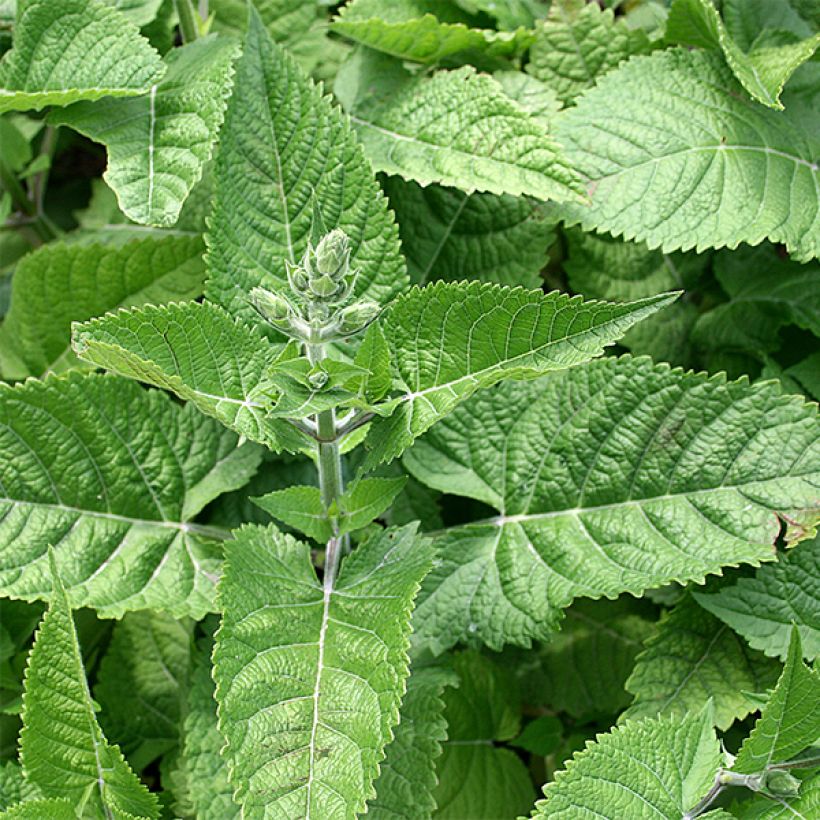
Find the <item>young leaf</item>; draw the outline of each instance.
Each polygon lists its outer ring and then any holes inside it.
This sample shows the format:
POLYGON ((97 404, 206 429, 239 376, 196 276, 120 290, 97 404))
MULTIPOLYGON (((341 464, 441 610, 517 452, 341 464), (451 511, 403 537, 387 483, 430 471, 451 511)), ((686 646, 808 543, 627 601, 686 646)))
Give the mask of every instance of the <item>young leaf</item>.
POLYGON ((14 49, 6 54, 0 67, 0 111, 36 109, 51 105, 65 105, 82 100, 96 100, 106 96, 133 96, 145 93, 163 75, 164 67, 158 54, 125 17, 101 0, 27 0, 19 3, 14 30, 14 49))
POLYGON ((777 563, 761 567, 752 578, 740 578, 735 585, 724 587, 716 593, 693 593, 699 604, 719 618, 744 637, 751 646, 770 656, 786 660, 792 627, 796 626, 800 635, 804 657, 813 661, 820 653, 820 536, 784 554, 778 554, 777 563))
POLYGON ((558 373, 538 383, 509 384, 471 400, 405 455, 404 463, 413 475, 436 489, 481 500, 500 510, 496 518, 447 530, 436 539, 440 562, 426 579, 414 619, 415 633, 441 650, 471 636, 499 649, 506 641, 527 646, 531 638, 545 639, 572 598, 636 593, 672 581, 697 581, 725 566, 769 560, 780 529, 776 514, 816 516, 820 431, 814 406, 781 394, 775 384, 727 383, 722 376, 686 373, 643 359, 605 359, 558 373))
POLYGON ((139 27, 143 27, 149 24, 156 18, 163 3, 163 0, 105 0, 111 5, 118 9, 121 13, 139 27))
POLYGON ((783 109, 780 94, 786 82, 797 68, 812 56, 820 44, 820 33, 806 39, 776 47, 764 47, 745 53, 729 35, 717 10, 710 0, 673 0, 666 31, 667 40, 685 45, 721 49, 730 68, 748 93, 758 102, 775 109, 783 109))
POLYGON ((82 359, 116 372, 172 391, 185 400, 191 401, 198 409, 248 438, 278 449, 275 423, 265 417, 273 403, 272 384, 264 375, 281 353, 282 346, 272 344, 253 328, 212 303, 201 304, 192 302, 118 312, 74 327, 73 348, 82 359))
POLYGON ((792 632, 788 655, 785 666, 775 688, 750 735, 743 743, 732 768, 735 773, 754 774, 764 771, 768 766, 790 760, 816 741, 820 735, 820 672, 807 667, 803 661, 799 634, 795 628, 792 632))
MULTIPOLYGON (((317 3, 303 0, 257 0, 254 4, 261 22, 272 39, 277 42, 284 42, 291 45, 304 37, 317 19, 317 3)), ((243 0, 210 0, 209 8, 213 15, 214 30, 222 31, 241 39, 247 27, 248 17, 248 4, 243 0)))
POLYGON ((542 205, 530 199, 482 193, 468 193, 454 189, 431 185, 425 188, 397 177, 389 177, 382 183, 397 217, 411 280, 414 284, 422 285, 435 280, 454 281, 468 279, 533 288, 541 286, 540 270, 546 264, 546 252, 554 239, 553 220, 546 214, 542 205))
POLYGON ((813 112, 797 104, 777 113, 749 100, 719 56, 676 49, 633 59, 607 75, 556 123, 555 133, 574 165, 589 182, 592 206, 572 206, 567 215, 584 227, 643 241, 667 251, 756 244, 765 238, 784 244, 802 262, 820 253, 820 211, 816 192, 820 179, 813 142, 817 130, 813 112))
POLYGON ((338 79, 365 91, 354 100, 342 94, 373 168, 424 184, 439 183, 471 192, 475 190, 561 201, 583 201, 583 190, 578 178, 541 122, 529 116, 525 110, 505 95, 498 82, 468 66, 452 71, 442 71, 429 76, 412 76, 397 62, 374 52, 357 54, 338 79))
POLYGON ((587 3, 583 0, 555 0, 551 5, 548 18, 536 30, 536 39, 531 49, 527 70, 558 94, 563 103, 569 103, 585 90, 593 86, 599 78, 632 55, 648 53, 652 46, 645 32, 639 28, 630 29, 623 20, 615 22, 612 9, 602 10, 596 3, 587 3))
POLYGON ((625 304, 588 302, 556 292, 545 295, 540 291, 463 282, 441 283, 411 291, 394 302, 378 320, 388 344, 396 384, 403 394, 387 402, 384 411, 393 415, 373 422, 367 441, 372 448, 369 465, 395 458, 421 434, 478 390, 506 378, 529 379, 549 371, 569 367, 599 355, 631 326, 677 298, 673 293, 625 304))
POLYGON ((346 817, 364 811, 385 745, 391 740, 406 675, 410 609, 420 581, 432 562, 429 542, 417 538, 414 527, 385 531, 367 541, 344 561, 338 581, 320 583, 311 564, 309 546, 275 530, 246 526, 226 546, 227 564, 220 592, 224 613, 214 656, 221 729, 226 738, 229 776, 246 816, 346 817))
POLYGON ((115 813, 155 819, 158 815, 157 800, 130 770, 118 747, 109 745, 99 726, 87 682, 68 597, 59 576, 54 552, 49 551, 49 561, 53 584, 49 609, 43 620, 30 655, 26 675, 20 754, 26 777, 40 788, 47 797, 68 798, 76 805, 88 802, 99 811, 110 816, 115 813))
POLYGON ((262 285, 273 291, 286 287, 284 259, 297 263, 304 252, 311 232, 313 202, 318 203, 326 228, 340 227, 351 237, 352 266, 360 269, 355 294, 386 303, 405 287, 406 274, 399 243, 397 227, 346 118, 301 71, 290 56, 270 40, 256 12, 252 10, 242 58, 237 62, 235 86, 220 137, 220 150, 216 165, 216 197, 207 240, 209 275, 207 296, 237 314, 252 315, 247 296, 253 286, 262 285))
POLYGON ((603 817, 680 817, 696 805, 711 787, 723 759, 712 724, 712 717, 708 707, 683 719, 665 718, 631 721, 596 739, 570 761, 565 771, 559 773, 554 781, 544 787, 545 799, 536 804, 532 818, 569 818, 581 820, 603 817))
POLYGON ((486 61, 506 57, 518 56, 529 48, 534 39, 533 33, 523 28, 508 32, 470 28, 470 16, 441 3, 432 3, 427 0, 392 0, 387 4, 380 0, 352 0, 342 8, 330 29, 370 48, 384 52, 400 59, 430 64, 460 55, 468 56, 471 60, 486 61))
POLYGON ((412 820, 420 816, 431 816, 437 806, 433 794, 437 784, 435 765, 442 752, 442 742, 447 738, 447 724, 443 713, 444 707, 442 696, 445 687, 457 682, 457 678, 447 668, 431 666, 412 669, 407 682, 407 691, 402 701, 399 724, 394 730, 394 738, 385 750, 385 758, 380 767, 380 774, 374 784, 376 795, 368 804, 367 816, 382 820, 401 818, 412 820))
POLYGON ((626 684, 627 689, 635 695, 635 703, 623 714, 626 718, 662 715, 683 716, 694 711, 709 699, 713 699, 715 725, 722 730, 727 730, 736 719, 741 719, 758 708, 756 701, 746 693, 764 692, 775 684, 779 671, 778 665, 747 646, 734 632, 700 607, 688 595, 659 625, 657 632, 646 643, 644 651, 639 655, 632 674, 626 684))
POLYGON ((189 628, 164 613, 142 611, 129 613, 115 626, 110 644, 100 664, 94 694, 102 708, 100 719, 108 737, 116 740, 135 769, 139 771, 154 759, 177 746, 189 676, 191 634, 189 628))
POLYGON ((237 448, 237 437, 190 407, 182 407, 160 393, 116 377, 74 374, 0 389, 0 485, 3 489, 0 501, 0 590, 5 595, 28 600, 48 598, 51 590, 46 551, 52 545, 73 605, 94 607, 104 616, 117 617, 129 610, 153 608, 198 618, 214 607, 214 588, 220 563, 216 539, 224 539, 228 533, 191 523, 191 519, 216 496, 244 485, 258 467, 262 449, 248 443, 237 448))
POLYGON ((115 192, 121 209, 129 219, 142 224, 169 226, 177 221, 182 205, 193 187, 201 178, 204 164, 210 159, 222 119, 233 76, 232 65, 239 49, 233 40, 209 36, 171 51, 167 58, 167 71, 146 95, 133 99, 109 99, 92 103, 80 103, 51 115, 51 123, 67 125, 108 147, 108 167, 103 177, 115 192))
POLYGON ((176 236, 136 240, 122 247, 100 244, 81 245, 49 244, 24 257, 16 268, 12 286, 11 305, 0 331, 0 366, 5 377, 21 379, 29 375, 40 376, 47 372, 60 372, 79 364, 70 346, 72 322, 86 320, 121 307, 195 298, 202 293, 205 275, 202 257, 204 247, 201 238, 176 236))
POLYGON ((454 820, 518 816, 529 809, 534 799, 532 783, 523 763, 512 750, 496 747, 495 741, 508 741, 517 736, 520 729, 520 708, 515 682, 509 672, 478 653, 466 652, 453 656, 453 666, 461 680, 457 688, 448 688, 443 695, 447 725, 447 739, 443 744, 444 751, 436 766, 438 785, 433 794, 437 807, 434 817, 454 820))
POLYGON ((333 528, 329 518, 318 487, 298 485, 275 491, 253 499, 254 503, 278 520, 324 545, 333 535, 333 528))

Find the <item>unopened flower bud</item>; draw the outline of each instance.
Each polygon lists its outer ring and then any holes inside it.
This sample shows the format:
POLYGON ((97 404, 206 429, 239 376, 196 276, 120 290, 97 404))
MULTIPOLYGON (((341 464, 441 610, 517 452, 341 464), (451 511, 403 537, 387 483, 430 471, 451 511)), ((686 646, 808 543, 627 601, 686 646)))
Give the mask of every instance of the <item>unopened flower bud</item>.
POLYGON ((778 770, 771 770, 764 775, 764 785, 767 790, 773 794, 782 797, 798 797, 801 781, 786 771, 778 770))
POLYGON ((287 260, 285 260, 288 282, 292 291, 296 293, 304 293, 308 286, 308 281, 306 273, 299 265, 295 265, 287 260))
POLYGON ((340 286, 338 282, 333 279, 330 275, 323 275, 323 276, 309 280, 309 289, 311 294, 316 297, 322 299, 330 299, 338 294, 340 290, 340 286))
POLYGON ((312 388, 319 390, 327 384, 329 377, 328 373, 320 368, 309 373, 307 379, 312 388))
POLYGON ((261 287, 254 287, 250 294, 250 298, 253 305, 264 318, 271 323, 278 325, 288 318, 291 313, 291 306, 287 300, 261 287))
POLYGON ((346 273, 349 265, 350 255, 349 239, 344 231, 338 228, 333 230, 322 238, 317 245, 312 255, 310 270, 315 275, 332 277, 338 280, 346 273))
POLYGON ((377 303, 370 301, 360 301, 349 306, 340 312, 338 323, 339 333, 344 336, 355 334, 362 330, 369 324, 379 315, 381 308, 377 303))

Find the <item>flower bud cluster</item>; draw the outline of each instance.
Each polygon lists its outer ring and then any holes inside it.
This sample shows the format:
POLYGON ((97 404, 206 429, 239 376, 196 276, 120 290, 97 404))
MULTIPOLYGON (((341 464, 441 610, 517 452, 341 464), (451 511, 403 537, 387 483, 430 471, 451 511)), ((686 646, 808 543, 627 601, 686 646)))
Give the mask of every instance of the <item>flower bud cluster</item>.
POLYGON ((266 321, 289 336, 313 344, 351 336, 363 330, 380 312, 379 304, 365 299, 349 305, 359 271, 350 267, 350 246, 348 236, 340 229, 335 229, 323 237, 315 247, 309 242, 300 264, 285 262, 290 293, 288 297, 257 287, 252 290, 250 295, 253 305, 266 321))

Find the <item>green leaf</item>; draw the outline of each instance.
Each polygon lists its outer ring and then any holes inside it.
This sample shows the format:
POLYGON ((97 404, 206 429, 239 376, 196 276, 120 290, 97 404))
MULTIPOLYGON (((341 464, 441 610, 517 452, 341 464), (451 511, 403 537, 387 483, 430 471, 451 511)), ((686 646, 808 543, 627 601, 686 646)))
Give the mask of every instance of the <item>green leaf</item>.
POLYGON ((97 100, 106 96, 133 96, 145 93, 162 75, 164 67, 158 54, 140 34, 136 26, 101 0, 28 0, 20 4, 14 28, 14 48, 5 55, 0 66, 0 111, 38 109, 51 105, 65 105, 82 100, 97 100))
POLYGON ((626 684, 627 689, 635 695, 635 701, 625 713, 626 718, 662 715, 685 716, 710 699, 714 702, 714 724, 721 730, 727 730, 736 719, 742 719, 758 708, 756 701, 746 693, 764 692, 773 686, 779 673, 779 666, 747 646, 731 629, 701 608, 688 596, 660 622, 656 635, 647 640, 644 651, 639 655, 632 674, 626 684))
POLYGON ((131 99, 112 99, 80 103, 51 115, 50 122, 69 126, 108 148, 108 167, 103 177, 117 195, 120 208, 130 220, 143 224, 170 226, 176 222, 185 199, 202 175, 204 164, 210 159, 222 120, 233 77, 232 65, 239 47, 232 39, 209 36, 171 51, 166 59, 167 71, 145 96, 131 99))
POLYGON ((731 770, 743 774, 754 774, 762 771, 771 765, 791 760, 820 737, 820 672, 809 668, 802 660, 802 650, 798 630, 793 628, 785 666, 774 690, 749 736, 743 743, 731 770))
POLYGON ((385 750, 385 758, 380 767, 380 774, 374 784, 377 796, 368 803, 367 816, 382 820, 393 820, 398 817, 413 820, 421 816, 429 817, 437 806, 433 794, 436 787, 435 765, 442 752, 442 743, 448 735, 442 696, 445 687, 458 681, 449 669, 431 666, 412 669, 407 681, 407 690, 402 702, 399 723, 394 730, 394 738, 385 750))
POLYGON ((660 247, 664 252, 758 243, 765 238, 782 243, 802 262, 820 253, 820 207, 817 203, 818 178, 815 113, 799 105, 791 105, 786 112, 775 112, 748 100, 729 69, 716 54, 675 49, 633 59, 606 76, 556 122, 555 135, 565 148, 568 158, 588 181, 591 207, 573 206, 566 215, 584 227, 647 242, 651 248, 660 247))
POLYGON ((582 752, 577 753, 555 780, 544 787, 545 799, 536 804, 533 818, 570 818, 580 820, 613 816, 613 810, 620 817, 641 817, 678 818, 694 807, 709 790, 723 759, 713 727, 709 707, 698 713, 690 714, 682 719, 666 718, 631 721, 600 736, 582 752))
POLYGON ((517 736, 520 728, 520 708, 515 682, 508 671, 477 653, 467 652, 453 656, 453 667, 460 677, 459 688, 448 688, 443 695, 447 725, 447 739, 443 744, 444 751, 436 766, 438 785, 434 793, 437 808, 435 818, 478 820, 521 815, 529 809, 534 799, 533 787, 528 773, 521 760, 512 750, 496 746, 496 741, 508 741, 517 736))
POLYGON ((515 665, 528 703, 567 713, 578 719, 617 713, 629 703, 630 697, 623 687, 632 670, 643 641, 653 632, 654 623, 646 618, 634 601, 620 599, 616 601, 577 601, 568 609, 560 632, 547 643, 522 655, 515 665))
POLYGON ((278 520, 308 536, 324 545, 333 535, 333 528, 324 505, 319 488, 310 486, 292 486, 252 499, 254 503, 278 520))
POLYGON ((105 0, 110 5, 112 5, 136 25, 140 27, 146 26, 156 18, 163 0, 105 0))
POLYGON ((331 25, 332 30, 368 47, 404 60, 433 64, 459 55, 480 61, 519 56, 531 46, 535 34, 523 28, 508 32, 471 28, 469 16, 461 13, 446 4, 429 0, 392 0, 387 5, 381 0, 353 0, 342 8, 331 25))
POLYGON ((769 560, 780 529, 777 515, 808 507, 806 518, 816 516, 820 431, 814 406, 782 394, 774 383, 750 386, 746 380, 728 383, 723 376, 687 373, 643 359, 605 359, 558 373, 536 383, 510 384, 472 399, 406 454, 403 463, 416 478, 441 491, 478 499, 498 509, 496 518, 448 529, 436 538, 440 562, 426 579, 413 620, 416 635, 440 651, 459 640, 479 638, 495 649, 508 642, 527 646, 531 638, 546 639, 572 598, 636 594, 672 581, 699 581, 726 566, 769 560))
POLYGON ((191 634, 189 628, 164 613, 142 611, 129 613, 115 626, 112 638, 98 671, 94 695, 102 708, 101 723, 108 737, 116 740, 135 769, 139 771, 156 758, 175 748, 178 744, 189 675, 191 634))
POLYGON ((339 533, 344 534, 364 527, 383 514, 392 504, 404 487, 407 479, 403 476, 396 478, 371 478, 359 479, 348 488, 336 501, 336 509, 331 512, 338 512, 339 533))
MULTIPOLYGON (((318 3, 314 0, 257 0, 254 4, 261 22, 272 39, 292 46, 305 36, 318 17, 318 3)), ((247 28, 248 14, 248 3, 244 0, 210 0, 209 9, 214 19, 213 26, 215 31, 223 31, 241 39, 247 28)))
POLYGON ((23 802, 29 802, 43 796, 39 788, 25 779, 21 765, 15 760, 9 760, 0 765, 0 810, 5 811, 15 804, 23 802))
POLYGON ((194 298, 201 294, 204 282, 203 243, 199 237, 175 237, 138 239, 123 247, 100 244, 81 245, 49 244, 24 257, 16 267, 12 285, 11 306, 0 331, 0 362, 4 377, 22 379, 29 375, 40 376, 47 372, 61 372, 80 364, 70 347, 72 322, 86 320, 121 307, 194 298))
POLYGON ((378 320, 387 341, 394 372, 394 383, 402 394, 386 403, 382 412, 392 412, 388 418, 375 420, 366 441, 371 448, 370 465, 395 458, 421 434, 478 390, 504 379, 530 379, 547 372, 575 365, 599 355, 631 326, 677 298, 673 293, 625 304, 591 302, 561 294, 467 282, 441 283, 413 290, 396 300, 378 320))
POLYGON ((722 7, 726 27, 730 35, 744 51, 749 51, 763 32, 775 30, 790 32, 795 38, 804 39, 814 34, 812 26, 820 26, 820 16, 812 0, 734 0, 723 0, 722 7))
POLYGON ((129 768, 118 747, 108 743, 97 722, 94 705, 89 691, 68 597, 59 576, 54 551, 48 551, 53 585, 50 607, 42 622, 29 657, 24 694, 23 728, 20 740, 20 754, 26 777, 40 788, 47 797, 68 798, 76 805, 89 801, 98 811, 152 818, 158 817, 157 797, 147 790, 129 768))
POLYGON ((820 33, 801 41, 780 46, 757 48, 746 54, 729 34, 711 0, 674 0, 671 7, 665 36, 670 42, 713 49, 721 49, 728 65, 748 93, 757 101, 771 108, 782 110, 784 106, 780 100, 780 95, 786 82, 797 68, 812 56, 820 44, 820 33))
POLYGON ((797 626, 805 658, 813 661, 820 653, 820 536, 784 554, 778 554, 777 563, 761 567, 752 578, 741 578, 733 586, 726 586, 715 593, 693 593, 698 603, 723 621, 747 640, 751 646, 770 656, 786 660, 792 626, 797 626))
POLYGON ((397 227, 346 118, 301 71, 291 57, 269 39, 257 14, 252 11, 242 58, 237 62, 235 87, 220 136, 220 150, 216 165, 216 197, 207 238, 209 275, 207 295, 234 313, 251 316, 246 294, 257 284, 274 291, 287 287, 283 260, 298 261, 304 252, 311 232, 313 203, 319 205, 325 228, 342 227, 351 239, 352 265, 360 269, 355 294, 386 303, 406 286, 406 274, 399 243, 397 227))
POLYGON ((547 262, 547 249, 554 240, 553 221, 545 212, 542 205, 530 199, 482 193, 468 193, 454 189, 431 185, 425 188, 397 177, 390 177, 384 180, 384 189, 397 216, 411 280, 415 284, 422 285, 435 280, 455 281, 469 279, 535 288, 541 285, 540 270, 547 262))
POLYGON ((779 796, 773 800, 769 794, 760 794, 747 801, 732 806, 734 816, 744 820, 791 820, 803 818, 811 818, 820 814, 820 773, 811 776, 802 782, 797 797, 787 797, 779 796))
POLYGON ((248 438, 277 448, 275 423, 267 418, 268 410, 273 405, 272 385, 264 374, 278 357, 283 347, 268 342, 256 329, 233 317, 218 306, 207 302, 203 304, 189 302, 161 307, 152 307, 118 312, 74 327, 73 347, 79 357, 94 364, 172 391, 185 400, 193 402, 198 409, 248 438))
POLYGON ((68 799, 54 798, 52 799, 38 799, 17 805, 10 808, 2 815, 5 820, 42 820, 46 818, 50 820, 77 820, 76 810, 68 799))
POLYGON ((232 789, 228 780, 227 766, 219 753, 225 742, 217 726, 217 704, 214 696, 215 686, 211 676, 211 644, 209 642, 196 653, 188 693, 187 713, 184 724, 183 766, 189 785, 190 796, 194 807, 194 816, 199 820, 232 820, 239 817, 241 809, 232 799, 232 789))
POLYGON ((543 715, 527 723, 520 735, 513 740, 510 744, 541 757, 545 757, 559 749, 564 726, 559 719, 551 715, 543 715))
POLYGON ((564 103, 571 102, 586 89, 592 87, 598 79, 632 55, 648 53, 652 47, 649 39, 642 29, 631 29, 621 20, 616 22, 611 9, 602 10, 596 3, 587 3, 583 0, 554 0, 550 7, 549 17, 536 30, 536 40, 531 49, 527 70, 554 91, 564 103))
POLYGON ((544 126, 505 94, 498 82, 468 66, 452 71, 441 71, 429 76, 412 76, 400 63, 373 52, 359 52, 338 77, 363 92, 347 107, 373 168, 424 184, 437 183, 463 189, 563 201, 584 201, 579 179, 544 126))
POLYGON ((432 562, 429 542, 418 539, 414 527, 384 531, 361 545, 344 561, 338 580, 319 583, 311 562, 309 546, 275 530, 245 526, 226 545, 227 564, 220 592, 224 612, 214 657, 221 730, 226 738, 230 777, 245 816, 346 817, 365 810, 386 744, 391 740, 406 676, 410 609, 420 581, 432 562))
POLYGON ((555 92, 547 85, 530 74, 514 70, 501 70, 493 73, 493 77, 501 86, 506 95, 515 101, 549 130, 552 126, 554 117, 562 107, 561 102, 555 92))
POLYGON ((189 406, 183 407, 159 392, 142 390, 136 383, 109 376, 72 374, 16 386, 0 386, 0 485, 3 489, 0 501, 0 590, 3 595, 31 600, 48 599, 51 589, 46 550, 53 545, 73 605, 93 607, 104 617, 120 617, 125 611, 151 608, 199 618, 214 607, 214 588, 220 564, 218 542, 228 534, 190 521, 214 497, 244 485, 258 467, 262 449, 250 444, 237 447, 237 437, 189 406))

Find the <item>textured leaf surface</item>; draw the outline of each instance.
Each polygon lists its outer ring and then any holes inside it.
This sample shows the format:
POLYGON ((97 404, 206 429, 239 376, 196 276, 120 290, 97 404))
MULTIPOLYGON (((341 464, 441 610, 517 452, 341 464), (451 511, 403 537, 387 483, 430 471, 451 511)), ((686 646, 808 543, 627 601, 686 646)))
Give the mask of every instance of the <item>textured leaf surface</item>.
POLYGON ((576 175, 543 125, 507 96, 495 80, 468 67, 413 78, 398 62, 376 55, 361 54, 347 67, 361 93, 352 103, 351 118, 374 169, 427 185, 434 182, 468 191, 486 191, 497 194, 528 195, 541 199, 583 201, 583 190, 576 175))
POLYGON ((605 735, 600 735, 572 760, 565 771, 558 774, 555 780, 544 788, 545 799, 537 804, 532 818, 563 818, 581 820, 604 817, 643 817, 678 818, 695 806, 708 791, 721 764, 721 754, 708 709, 680 720, 666 718, 631 721, 605 735))
POLYGON ((51 117, 53 123, 68 125, 108 148, 108 167, 103 177, 117 195, 120 207, 129 219, 142 224, 169 226, 177 221, 182 205, 193 187, 201 178, 204 164, 210 159, 222 119, 233 76, 232 65, 239 49, 232 39, 209 36, 171 51, 167 59, 167 70, 160 81, 152 86, 147 94, 135 99, 111 99, 89 103, 80 103, 51 117))
POLYGON ((541 284, 540 271, 547 261, 547 249, 554 239, 553 223, 540 204, 529 199, 482 193, 467 193, 454 189, 431 185, 425 188, 397 177, 388 177, 383 185, 397 216, 411 280, 418 285, 437 280, 453 281, 468 279, 534 288, 541 284))
POLYGON ((750 774, 763 771, 769 765, 791 760, 816 741, 820 735, 820 672, 809 668, 803 661, 799 634, 795 628, 792 633, 786 664, 775 688, 750 735, 743 743, 732 768, 736 772, 750 774))
POLYGON ((393 414, 372 424, 367 443, 373 448, 372 462, 393 459, 419 435, 478 390, 506 378, 531 378, 549 371, 567 368, 599 355, 634 324, 675 299, 674 293, 625 304, 590 302, 555 292, 545 295, 540 291, 463 282, 441 283, 411 291, 394 302, 378 321, 387 341, 394 374, 394 384, 403 394, 387 404, 393 414))
POLYGON ((382 820, 397 818, 412 820, 421 816, 431 816, 436 806, 433 792, 437 784, 435 765, 442 752, 442 742, 447 738, 447 727, 442 696, 445 686, 453 684, 455 678, 448 669, 436 667, 413 669, 407 681, 407 690, 401 705, 399 725, 394 729, 394 738, 385 750, 385 759, 380 766, 380 774, 375 783, 376 796, 368 805, 367 815, 382 820))
POLYGON ((115 626, 112 638, 98 671, 94 695, 102 708, 100 719, 107 736, 118 743, 133 766, 139 771, 152 760, 177 746, 189 676, 191 635, 189 628, 164 613, 142 611, 129 613, 115 626))
POLYGON ((368 47, 402 59, 429 64, 466 53, 470 60, 518 56, 529 47, 534 39, 533 33, 522 28, 508 32, 470 28, 469 17, 442 3, 428 0, 393 0, 386 4, 380 0, 353 0, 343 7, 331 26, 333 30, 368 47))
POLYGON ((320 584, 311 563, 309 546, 271 528, 243 527, 226 547, 227 565, 221 590, 224 613, 214 658, 221 729, 226 738, 229 775, 245 817, 295 816, 328 820, 351 817, 364 810, 386 744, 391 740, 407 673, 406 649, 412 600, 431 561, 429 542, 418 540, 414 527, 385 531, 366 542, 345 560, 335 585, 320 584))
POLYGON ((77 806, 88 794, 92 806, 112 817, 112 812, 150 818, 158 817, 157 800, 130 770, 118 747, 108 744, 98 724, 89 690, 68 598, 58 575, 54 554, 49 553, 53 584, 50 608, 43 620, 30 655, 26 675, 23 718, 24 724, 20 742, 21 758, 27 778, 39 787, 47 797, 68 798, 77 806))
POLYGON ((51 820, 76 820, 76 811, 70 800, 60 798, 53 798, 49 799, 38 799, 14 806, 2 815, 7 820, 42 820, 47 817, 51 820))
POLYGON ((496 649, 506 642, 527 645, 531 637, 545 639, 572 598, 637 593, 673 580, 696 581, 724 566, 770 559, 780 528, 776 513, 816 505, 820 439, 815 409, 795 397, 781 396, 775 384, 755 385, 655 366, 648 359, 610 358, 558 373, 538 383, 510 384, 472 399, 406 454, 404 462, 414 476, 438 490, 478 499, 500 510, 498 518, 449 529, 436 539, 441 563, 427 577, 414 618, 415 633, 442 649, 472 635, 496 649))
POLYGON ((709 0, 676 0, 672 5, 666 31, 666 37, 669 41, 687 45, 721 49, 728 64, 741 84, 754 99, 772 108, 784 109, 779 96, 786 82, 796 69, 813 55, 820 44, 820 34, 797 42, 775 47, 764 47, 755 49, 748 54, 743 51, 728 33, 716 8, 709 0))
POLYGON ((741 719, 758 708, 758 702, 747 694, 764 692, 775 684, 779 673, 779 665, 752 649, 730 629, 688 597, 660 622, 657 633, 648 640, 626 685, 635 696, 635 701, 625 714, 626 718, 662 715, 682 716, 695 711, 711 698, 713 702, 715 725, 722 730, 727 730, 736 719, 741 719))
POLYGON ((87 320, 120 307, 194 298, 202 293, 205 275, 203 259, 204 245, 199 237, 142 238, 123 247, 98 244, 70 246, 59 243, 49 244, 25 257, 16 268, 12 286, 11 305, 0 331, 0 361, 5 378, 23 378, 29 375, 39 376, 48 371, 59 372, 79 364, 70 347, 72 322, 87 320))
POLYGON ((478 653, 466 652, 453 657, 453 666, 460 678, 459 687, 446 689, 443 695, 447 725, 447 739, 443 744, 444 751, 435 768, 439 783, 433 795, 438 807, 433 817, 460 820, 468 817, 474 820, 519 816, 531 807, 534 797, 532 784, 528 773, 522 762, 512 750, 495 746, 496 741, 509 741, 518 734, 520 727, 520 705, 514 680, 508 671, 478 653))
POLYGON ((622 20, 615 23, 612 9, 602 10, 596 3, 587 3, 583 0, 556 0, 551 4, 549 16, 538 28, 535 42, 531 49, 527 70, 553 90, 565 104, 571 101, 586 89, 592 87, 598 79, 630 56, 649 52, 651 45, 646 33, 640 29, 630 29, 622 20))
POLYGON ((811 661, 820 654, 820 538, 816 538, 784 554, 779 554, 777 563, 761 567, 752 578, 743 578, 713 594, 695 593, 695 597, 700 605, 715 615, 744 637, 751 646, 769 655, 786 659, 792 626, 796 626, 800 635, 804 656, 811 661))
POLYGON ((165 71, 159 55, 139 33, 137 27, 101 0, 27 0, 20 6, 14 29, 14 48, 5 55, 0 67, 0 111, 38 109, 51 105, 66 105, 81 100, 96 100, 106 96, 132 96, 145 93, 165 71))
POLYGON ((313 198, 320 206, 325 227, 345 229, 351 240, 352 265, 361 269, 355 293, 386 303, 405 287, 406 277, 396 225, 346 118, 299 69, 294 60, 270 40, 256 14, 252 12, 242 58, 237 63, 235 87, 220 137, 220 150, 216 165, 216 197, 208 235, 209 297, 235 313, 253 314, 246 297, 253 286, 262 285, 274 291, 285 286, 284 260, 300 260, 310 235, 313 198))
POLYGON ((555 133, 570 160, 588 181, 593 205, 572 207, 571 217, 586 228, 609 232, 669 250, 758 244, 764 238, 783 243, 802 261, 820 253, 820 206, 818 200, 817 134, 816 115, 800 105, 789 106, 785 112, 773 112, 748 99, 719 55, 674 49, 649 56, 636 58, 606 76, 556 123, 555 133))
MULTIPOLYGON (((293 41, 306 34, 317 17, 317 3, 311 0, 258 0, 254 4, 261 21, 271 38, 276 42, 293 41)), ((241 38, 246 29, 248 17, 247 3, 243 0, 210 0, 210 10, 214 16, 214 28, 241 38)))
POLYGON ((157 391, 145 391, 135 383, 109 376, 72 374, 0 389, 0 490, 0 588, 4 595, 32 600, 48 598, 51 588, 47 558, 48 546, 53 546, 72 605, 94 607, 104 616, 117 617, 129 610, 150 608, 199 617, 212 608, 219 562, 216 538, 227 534, 190 522, 194 515, 219 494, 243 486, 255 472, 262 450, 251 443, 237 448, 237 437, 191 407, 182 407, 157 391))
POLYGON ((265 371, 275 360, 282 347, 270 343, 251 327, 231 316, 218 306, 206 302, 177 304, 118 312, 75 327, 73 343, 75 352, 83 359, 116 372, 172 391, 182 398, 191 401, 203 412, 250 439, 275 446, 275 434, 271 422, 266 420, 267 410, 272 403, 270 382, 264 378, 265 371))

